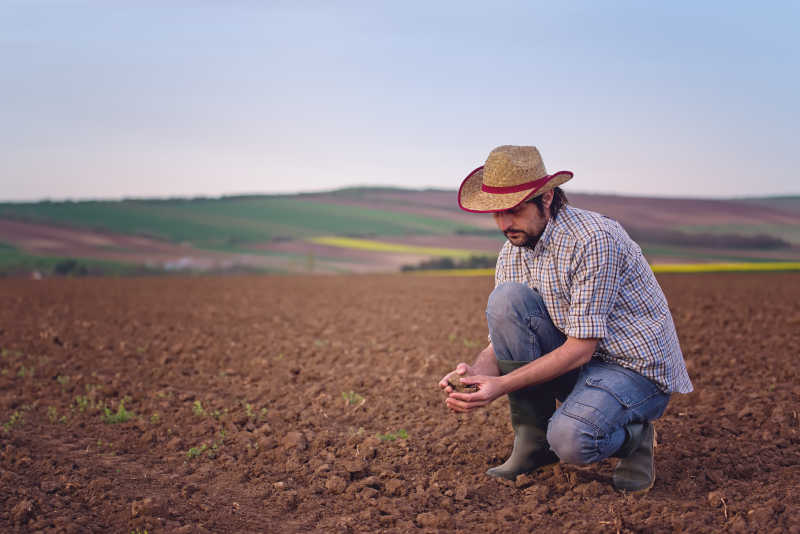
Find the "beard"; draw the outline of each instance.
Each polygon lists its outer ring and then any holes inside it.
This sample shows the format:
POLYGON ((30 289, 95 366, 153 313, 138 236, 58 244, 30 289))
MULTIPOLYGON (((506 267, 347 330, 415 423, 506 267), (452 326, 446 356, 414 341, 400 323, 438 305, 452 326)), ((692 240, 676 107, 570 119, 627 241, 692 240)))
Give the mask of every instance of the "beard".
POLYGON ((503 232, 505 236, 513 246, 525 247, 533 249, 538 242, 543 232, 543 231, 537 234, 531 234, 521 230, 515 229, 510 229, 504 232, 503 232))

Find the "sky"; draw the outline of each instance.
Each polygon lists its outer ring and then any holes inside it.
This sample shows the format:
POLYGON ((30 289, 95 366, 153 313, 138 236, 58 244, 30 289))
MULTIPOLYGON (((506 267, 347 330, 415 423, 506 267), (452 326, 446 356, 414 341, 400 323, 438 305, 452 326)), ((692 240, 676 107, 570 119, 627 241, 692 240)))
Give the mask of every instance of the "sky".
POLYGON ((357 185, 453 189, 500 144, 536 145, 549 171, 572 170, 576 176, 564 189, 571 191, 655 196, 728 197, 800 194, 800 31, 800 2, 676 1, 665 2, 607 1, 285 1, 0 0, 0 201, 220 195, 317 191, 357 185))

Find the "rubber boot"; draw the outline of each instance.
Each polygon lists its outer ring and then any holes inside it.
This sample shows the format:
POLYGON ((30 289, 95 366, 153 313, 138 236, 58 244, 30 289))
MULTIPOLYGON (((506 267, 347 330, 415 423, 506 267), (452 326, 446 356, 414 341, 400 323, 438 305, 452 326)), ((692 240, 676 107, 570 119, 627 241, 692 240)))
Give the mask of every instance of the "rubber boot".
POLYGON ((632 423, 625 427, 626 433, 626 439, 622 446, 613 456, 621 458, 614 471, 612 480, 614 486, 617 490, 635 493, 645 493, 653 486, 655 480, 654 451, 656 444, 656 435, 653 423, 632 423))
MULTIPOLYGON (((542 467, 557 463, 559 459, 550 449, 546 437, 547 424, 555 409, 555 397, 546 387, 528 387, 508 394, 512 427, 515 434, 513 449, 508 459, 502 465, 488 469, 486 473, 491 476, 498 477, 514 481, 518 475, 530 472, 542 467)), ((502 376, 528 363, 509 360, 498 360, 498 365, 502 376)))

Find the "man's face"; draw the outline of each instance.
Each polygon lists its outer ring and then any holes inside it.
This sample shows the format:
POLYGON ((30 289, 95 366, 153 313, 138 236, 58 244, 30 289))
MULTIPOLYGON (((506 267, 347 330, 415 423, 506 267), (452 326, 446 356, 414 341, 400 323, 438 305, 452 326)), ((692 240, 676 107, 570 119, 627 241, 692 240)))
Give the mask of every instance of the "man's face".
POLYGON ((525 202, 509 210, 493 213, 494 219, 498 227, 513 246, 521 246, 534 247, 542 234, 549 218, 549 206, 552 193, 544 200, 544 208, 541 212, 534 203, 525 202))

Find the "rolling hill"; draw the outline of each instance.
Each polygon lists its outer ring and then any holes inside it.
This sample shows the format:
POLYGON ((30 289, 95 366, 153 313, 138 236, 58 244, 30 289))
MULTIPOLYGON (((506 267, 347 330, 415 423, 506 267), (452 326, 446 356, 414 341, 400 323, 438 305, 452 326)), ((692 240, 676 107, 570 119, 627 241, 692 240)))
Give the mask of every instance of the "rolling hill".
MULTIPOLYGON (((490 215, 467 214, 457 207, 455 191, 381 188, 353 188, 314 194, 181 199, 133 199, 111 201, 0 203, 0 272, 23 274, 36 270, 47 273, 77 257, 79 272, 106 273, 152 272, 166 270, 304 272, 326 273, 398 271, 401 267, 444 257, 453 265, 475 256, 484 258, 476 264, 490 264, 503 240, 490 215)), ((651 263, 714 261, 795 261, 800 259, 800 197, 779 197, 718 200, 634 197, 569 193, 570 204, 617 218, 640 245, 651 263)))

